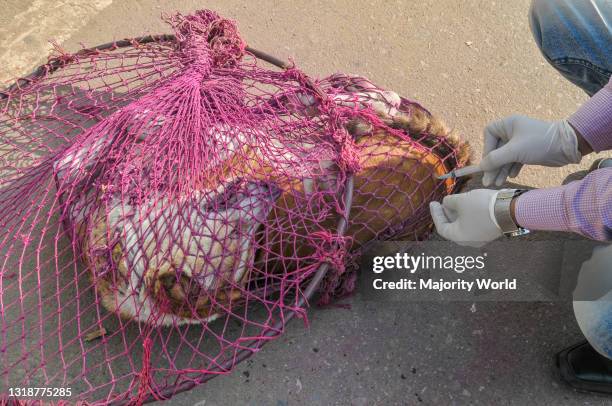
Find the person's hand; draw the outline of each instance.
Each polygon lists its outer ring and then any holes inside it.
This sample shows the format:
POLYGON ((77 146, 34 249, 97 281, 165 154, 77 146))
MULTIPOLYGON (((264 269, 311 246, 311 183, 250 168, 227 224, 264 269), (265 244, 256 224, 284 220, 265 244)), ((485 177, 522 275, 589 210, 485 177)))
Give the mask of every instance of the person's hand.
POLYGON ((508 177, 516 177, 519 173, 523 164, 528 164, 557 167, 580 162, 582 155, 579 149, 579 141, 575 131, 566 120, 551 122, 542 121, 523 116, 512 116, 489 123, 484 130, 484 145, 483 158, 479 166, 484 172, 482 183, 486 187, 494 183, 498 186, 502 185, 508 177))
POLYGON ((480 247, 502 235, 502 231, 498 226, 494 218, 493 207, 498 190, 478 189, 465 193, 446 196, 441 204, 437 202, 430 202, 430 211, 436 227, 438 234, 461 245, 480 247))

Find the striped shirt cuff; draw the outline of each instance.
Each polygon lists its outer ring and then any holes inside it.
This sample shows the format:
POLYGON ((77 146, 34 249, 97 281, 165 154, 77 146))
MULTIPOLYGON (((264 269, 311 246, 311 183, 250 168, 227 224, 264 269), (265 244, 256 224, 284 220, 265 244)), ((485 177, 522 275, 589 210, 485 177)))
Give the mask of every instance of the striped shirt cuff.
POLYGON ((564 196, 564 186, 559 187, 531 190, 519 196, 515 205, 515 218, 518 224, 522 227, 531 230, 566 231, 571 231, 567 217, 564 196))
POLYGON ((609 83, 586 102, 568 120, 580 133, 596 152, 612 149, 612 79, 609 83))

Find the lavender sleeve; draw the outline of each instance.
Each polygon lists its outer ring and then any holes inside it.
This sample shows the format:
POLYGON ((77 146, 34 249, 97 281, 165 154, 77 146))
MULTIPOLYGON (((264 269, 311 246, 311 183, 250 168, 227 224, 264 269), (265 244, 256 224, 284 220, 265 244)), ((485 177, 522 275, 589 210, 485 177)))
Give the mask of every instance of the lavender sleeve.
POLYGON ((515 207, 515 217, 518 224, 528 229, 535 230, 564 231, 571 231, 579 233, 596 240, 608 241, 612 240, 612 168, 604 168, 592 172, 583 179, 560 187, 532 190, 518 197, 515 207))
POLYGON ((612 149, 612 78, 605 87, 604 87, 585 103, 568 120, 573 126, 584 138, 596 152, 612 149))
MULTIPOLYGON (((515 217, 519 225, 531 230, 573 231, 598 240, 612 240, 612 167, 595 171, 583 179, 560 187, 533 190, 523 194, 517 200, 515 207, 515 217)), ((569 122, 577 129, 596 152, 612 149, 612 80, 569 118, 569 122)))

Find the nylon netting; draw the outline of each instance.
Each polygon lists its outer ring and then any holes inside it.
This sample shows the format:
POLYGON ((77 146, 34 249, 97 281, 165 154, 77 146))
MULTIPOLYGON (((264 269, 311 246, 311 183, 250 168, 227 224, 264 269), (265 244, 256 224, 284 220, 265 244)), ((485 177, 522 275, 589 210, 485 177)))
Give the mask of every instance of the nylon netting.
POLYGON ((340 74, 314 81, 293 65, 280 70, 256 58, 241 38, 234 23, 206 9, 187 16, 177 14, 166 18, 175 34, 129 41, 70 54, 57 46, 55 54, 36 73, 0 93, 0 319, 0 392, 6 396, 10 387, 71 387, 71 399, 103 404, 110 402, 139 404, 147 400, 167 398, 219 374, 229 373, 235 364, 256 351, 264 343, 281 334, 288 319, 295 315, 305 319, 310 286, 316 276, 328 271, 318 288, 322 304, 354 290, 357 258, 370 241, 395 238, 420 240, 431 231, 428 203, 456 190, 460 185, 434 177, 467 163, 467 147, 422 106, 381 88, 362 77, 340 74))

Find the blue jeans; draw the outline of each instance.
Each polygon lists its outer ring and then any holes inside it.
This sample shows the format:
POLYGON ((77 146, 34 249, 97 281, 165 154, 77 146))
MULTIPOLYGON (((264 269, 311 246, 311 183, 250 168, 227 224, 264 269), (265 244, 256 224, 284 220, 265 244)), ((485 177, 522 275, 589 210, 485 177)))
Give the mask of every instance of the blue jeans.
POLYGON ((548 62, 570 81, 592 95, 608 83, 612 72, 612 0, 533 0, 530 12, 530 25, 536 42, 548 62))

